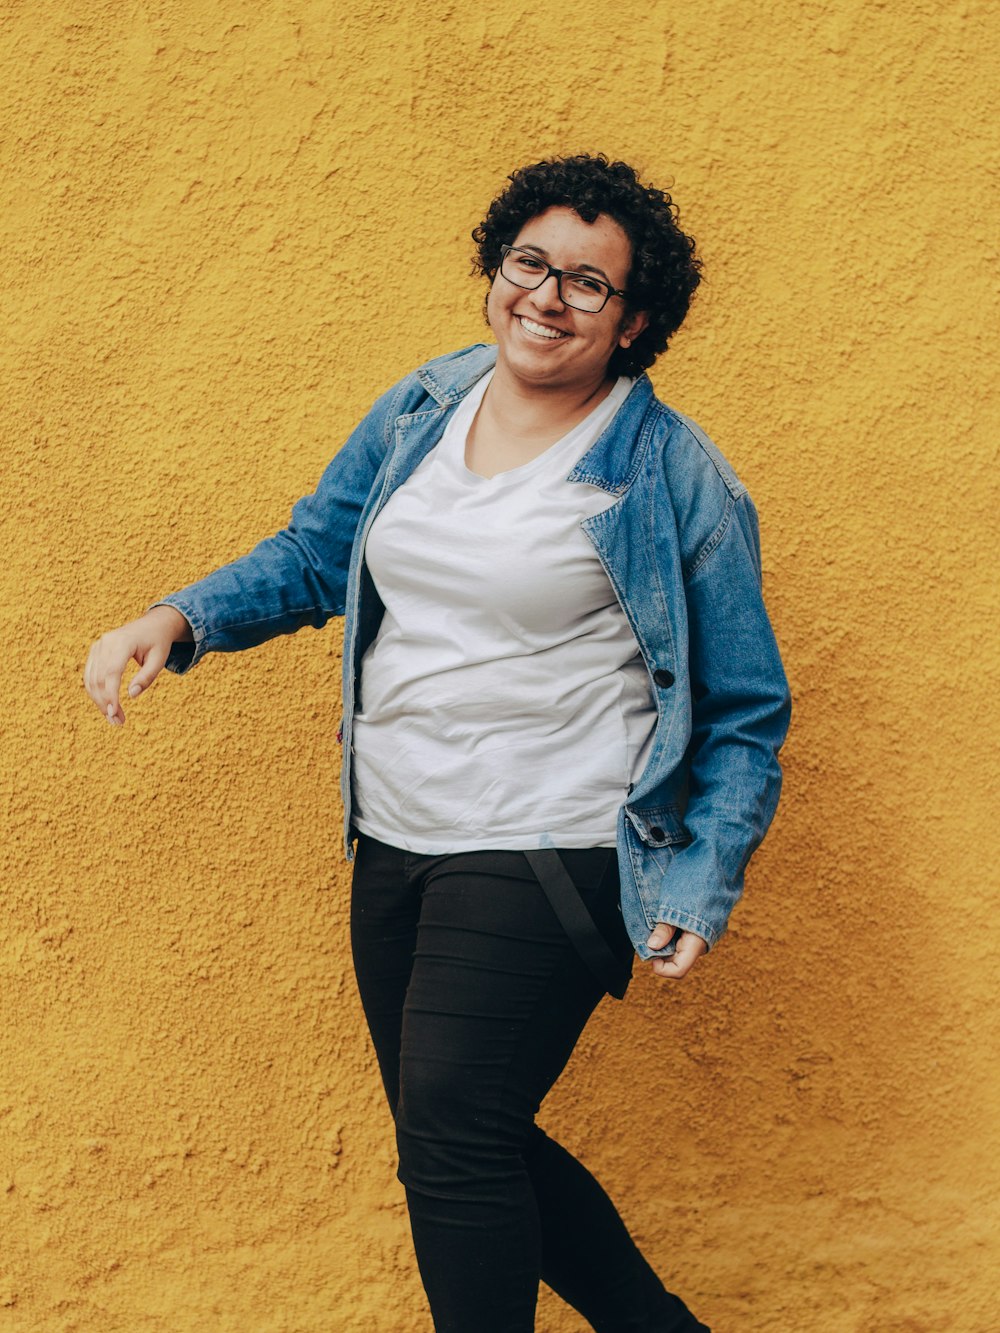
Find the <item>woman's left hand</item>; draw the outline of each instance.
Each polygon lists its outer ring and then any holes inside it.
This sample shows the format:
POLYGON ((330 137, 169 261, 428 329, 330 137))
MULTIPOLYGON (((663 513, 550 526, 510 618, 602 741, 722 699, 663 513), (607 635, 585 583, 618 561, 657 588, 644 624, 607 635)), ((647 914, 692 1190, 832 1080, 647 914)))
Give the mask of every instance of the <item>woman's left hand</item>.
MULTIPOLYGON (((654 974, 665 978, 681 979, 688 973, 694 964, 707 950, 707 942, 695 933, 685 931, 680 934, 676 941, 675 953, 669 957, 656 957, 649 960, 654 974)), ((647 946, 652 949, 662 948, 673 938, 676 927, 670 924, 658 923, 647 941, 647 946)))

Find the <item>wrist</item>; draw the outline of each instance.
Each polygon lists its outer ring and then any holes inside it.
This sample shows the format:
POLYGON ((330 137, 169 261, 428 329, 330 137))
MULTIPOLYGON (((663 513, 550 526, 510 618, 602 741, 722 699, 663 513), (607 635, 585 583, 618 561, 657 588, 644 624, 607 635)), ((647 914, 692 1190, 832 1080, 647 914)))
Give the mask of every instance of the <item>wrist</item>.
POLYGON ((184 615, 173 606, 165 603, 153 605, 145 614, 145 618, 154 622, 158 628, 162 628, 169 633, 172 643, 189 642, 194 642, 194 637, 191 625, 184 615))

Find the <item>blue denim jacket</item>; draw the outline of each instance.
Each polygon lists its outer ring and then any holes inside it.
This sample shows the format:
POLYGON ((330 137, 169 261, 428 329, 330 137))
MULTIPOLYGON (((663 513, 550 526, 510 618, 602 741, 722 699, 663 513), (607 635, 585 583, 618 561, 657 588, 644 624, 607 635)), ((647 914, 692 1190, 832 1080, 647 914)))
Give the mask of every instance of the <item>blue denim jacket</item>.
MULTIPOLYGON (((616 495, 616 503, 582 523, 627 616, 650 675, 658 716, 647 764, 617 816, 623 918, 640 958, 653 956, 645 941, 657 920, 695 932, 714 946, 742 890, 745 867, 773 819, 782 780, 777 756, 791 717, 788 685, 762 597, 757 516, 749 495, 717 448, 694 423, 660 402, 643 374, 604 433, 568 476, 616 495)), ((342 787, 348 859, 353 857, 351 818, 351 736, 357 669, 379 626, 383 608, 363 558, 366 535, 376 514, 439 439, 454 406, 495 361, 496 346, 480 344, 430 361, 381 396, 325 470, 315 491, 295 503, 287 527, 258 544, 250 553, 162 600, 178 609, 191 624, 195 643, 174 645, 166 666, 185 673, 208 651, 238 651, 344 614, 342 787)))

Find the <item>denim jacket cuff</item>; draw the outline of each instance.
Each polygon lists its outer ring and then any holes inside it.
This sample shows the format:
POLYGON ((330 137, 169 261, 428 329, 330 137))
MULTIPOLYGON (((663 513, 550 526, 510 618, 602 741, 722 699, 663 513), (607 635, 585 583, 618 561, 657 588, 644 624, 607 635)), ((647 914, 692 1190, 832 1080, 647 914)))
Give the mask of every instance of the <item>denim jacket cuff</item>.
POLYGON ((164 665, 167 669, 176 674, 184 674, 197 664, 208 650, 208 635, 205 627, 194 607, 179 594, 174 594, 159 600, 146 608, 147 612, 159 605, 168 605, 181 613, 190 624, 195 642, 181 642, 173 644, 164 665))
POLYGON ((671 905, 666 901, 660 904, 657 915, 657 921, 672 925, 693 933, 705 940, 709 951, 720 938, 725 929, 724 925, 721 929, 713 926, 702 917, 671 905))
MULTIPOLYGON (((726 928, 714 929, 702 918, 679 909, 664 906, 659 909, 656 919, 700 936, 706 943, 708 952, 721 937, 726 928)), ((634 944, 637 956, 643 961, 656 957, 670 957, 676 952, 673 941, 662 949, 652 950, 642 941, 634 944)))

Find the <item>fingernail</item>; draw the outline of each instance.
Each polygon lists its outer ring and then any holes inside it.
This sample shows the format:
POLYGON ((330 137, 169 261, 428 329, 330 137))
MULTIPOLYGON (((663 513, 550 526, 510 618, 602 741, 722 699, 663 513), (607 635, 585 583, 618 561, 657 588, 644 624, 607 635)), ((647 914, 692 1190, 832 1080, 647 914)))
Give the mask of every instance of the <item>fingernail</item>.
POLYGON ((128 693, 132 698, 137 697, 141 691, 142 687, 140 683, 133 681, 128 688, 128 693))

